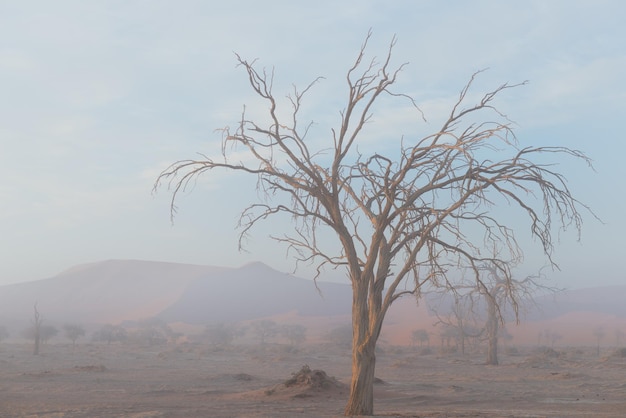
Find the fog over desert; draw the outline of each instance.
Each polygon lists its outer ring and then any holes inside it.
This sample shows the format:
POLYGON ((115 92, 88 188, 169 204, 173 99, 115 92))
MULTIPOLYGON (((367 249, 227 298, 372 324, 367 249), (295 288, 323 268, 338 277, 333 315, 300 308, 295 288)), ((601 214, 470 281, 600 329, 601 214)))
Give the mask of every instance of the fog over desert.
MULTIPOLYGON (((193 416, 308 417, 341 415, 347 397, 351 366, 350 347, 350 285, 310 281, 277 271, 262 263, 251 263, 238 268, 229 268, 131 260, 110 260, 74 267, 52 278, 0 287, 0 325, 3 331, 0 343, 0 415, 10 417, 34 416, 41 417, 188 417, 193 416), (43 341, 39 355, 33 355, 33 342, 27 331, 32 325, 35 305, 50 333, 43 341), (65 327, 72 324, 85 331, 73 340, 65 327)), ((438 299, 427 295, 417 304, 410 296, 396 302, 386 318, 377 354, 375 410, 379 416, 551 416, 622 416, 626 406, 626 307, 620 302, 626 295, 626 287, 610 286, 538 295, 521 316, 521 324, 507 323, 499 342, 499 366, 485 365, 486 342, 480 337, 470 338, 460 347, 458 338, 447 336, 441 323, 444 311, 438 299)))
POLYGON ((197 417, 626 417, 626 282, 622 265, 626 220, 624 115, 626 111, 626 0, 435 1, 417 0, 216 1, 0 0, 0 255, 0 418, 197 417))

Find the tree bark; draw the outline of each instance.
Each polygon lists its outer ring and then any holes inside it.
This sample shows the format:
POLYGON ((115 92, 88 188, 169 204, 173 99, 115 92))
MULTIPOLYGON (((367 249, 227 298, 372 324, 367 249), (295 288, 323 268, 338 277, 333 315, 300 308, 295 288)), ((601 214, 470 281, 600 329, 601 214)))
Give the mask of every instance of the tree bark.
POLYGON ((497 309, 496 302, 490 297, 486 298, 488 305, 488 320, 487 324, 488 342, 488 347, 486 364, 491 365, 498 365, 498 356, 497 352, 498 340, 498 334, 499 326, 497 314, 497 309))
POLYGON ((352 373, 349 398, 344 412, 345 416, 364 416, 373 415, 373 389, 375 374, 375 366, 376 362, 375 351, 376 343, 379 334, 374 323, 380 312, 380 305, 369 298, 368 285, 358 281, 353 281, 353 301, 352 312, 353 332, 352 355, 352 373))
POLYGON ((458 340, 459 338, 460 351, 462 355, 465 355, 465 334, 464 325, 462 321, 460 323, 459 321, 458 340))
POLYGON ((373 415, 373 387, 375 375, 375 365, 376 361, 375 354, 375 341, 370 341, 365 344, 353 350, 352 359, 352 375, 349 398, 345 410, 345 416, 350 416, 373 415))
POLYGON ((33 322, 34 332, 34 342, 33 355, 39 355, 40 350, 41 330, 41 323, 42 321, 41 316, 37 308, 37 303, 34 306, 34 318, 33 322))
POLYGON ((34 344, 33 355, 39 355, 40 347, 40 338, 38 330, 35 331, 34 344))

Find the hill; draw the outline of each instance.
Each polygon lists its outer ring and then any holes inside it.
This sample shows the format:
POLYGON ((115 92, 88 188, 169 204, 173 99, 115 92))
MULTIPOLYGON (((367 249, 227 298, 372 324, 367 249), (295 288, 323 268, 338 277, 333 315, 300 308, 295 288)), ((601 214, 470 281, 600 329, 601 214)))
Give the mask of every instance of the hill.
POLYGON ((177 301, 163 311, 157 316, 169 322, 183 322, 193 324, 230 321, 241 321, 277 315, 293 311, 302 316, 329 316, 349 314, 351 310, 350 305, 352 292, 349 285, 319 282, 317 288, 314 282, 276 271, 261 263, 251 263, 240 268, 220 271, 215 274, 205 276, 192 281, 177 301))
POLYGON ((12 322, 27 322, 32 316, 34 303, 47 321, 54 322, 109 323, 127 319, 151 317, 157 314, 177 300, 191 282, 197 278, 219 273, 226 269, 217 267, 131 260, 111 260, 77 266, 63 272, 51 278, 29 282, 0 286, 0 319, 3 323, 12 322))
POLYGON ((29 282, 0 286, 0 323, 27 323, 32 317, 34 303, 49 323, 79 322, 90 324, 118 323, 122 321, 158 317, 170 322, 182 322, 190 324, 201 324, 219 321, 240 321, 283 314, 292 311, 303 316, 330 316, 350 313, 351 288, 347 285, 331 283, 318 283, 317 289, 314 282, 276 271, 261 263, 253 263, 237 268, 231 268, 133 260, 110 260, 73 267, 51 278, 29 282))
MULTIPOLYGON (((237 268, 232 268, 134 260, 109 260, 74 267, 51 278, 36 281, 0 286, 0 325, 22 330, 29 325, 35 302, 47 323, 58 326, 70 322, 94 325, 158 317, 168 322, 200 325, 215 322, 233 322, 267 318, 312 324, 323 330, 350 321, 352 288, 345 284, 318 282, 318 289, 314 282, 275 270, 262 263, 253 263, 237 268)), ((551 295, 538 296, 523 314, 520 327, 509 323, 508 329, 517 341, 536 342, 539 333, 554 329, 563 335, 563 343, 593 342, 593 329, 602 325, 609 336, 618 330, 626 330, 626 285, 572 290, 551 295)), ((428 309, 428 297, 418 304, 409 296, 396 301, 386 317, 382 338, 394 343, 409 344, 411 330, 423 327, 436 336, 440 330, 432 326, 436 321, 428 309)))

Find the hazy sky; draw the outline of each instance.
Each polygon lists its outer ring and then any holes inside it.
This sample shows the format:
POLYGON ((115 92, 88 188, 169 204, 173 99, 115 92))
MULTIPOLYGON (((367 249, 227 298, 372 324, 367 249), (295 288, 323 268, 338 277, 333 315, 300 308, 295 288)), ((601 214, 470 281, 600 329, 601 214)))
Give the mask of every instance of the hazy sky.
MULTIPOLYGON (((489 68, 477 82, 477 93, 510 82, 529 80, 529 85, 506 93, 496 104, 519 125, 516 131, 522 145, 562 145, 583 150, 594 160, 596 172, 568 162, 559 166, 576 196, 593 207, 604 225, 587 216, 580 244, 571 233, 563 235, 555 256, 562 272, 547 274, 563 285, 573 287, 626 283, 623 269, 626 202, 624 181, 626 177, 624 125, 626 113, 626 3, 621 0, 603 1, 344 1, 214 1, 12 1, 0 1, 0 284, 46 278, 77 264, 108 259, 142 259, 236 267, 257 259, 279 270, 290 271, 294 264, 266 236, 271 226, 255 231, 246 254, 238 253, 236 226, 238 212, 256 197, 253 185, 221 174, 199 183, 193 193, 183 196, 174 225, 170 224, 167 190, 150 193, 158 172, 175 160, 193 157, 197 151, 213 155, 219 151, 220 135, 213 130, 236 123, 244 103, 254 103, 243 69, 236 67, 234 52, 276 70, 276 93, 287 94, 291 83, 303 86, 318 76, 327 77, 311 95, 309 118, 316 121, 320 135, 335 126, 346 95, 344 76, 369 28, 374 29, 369 53, 383 56, 394 33, 398 36, 394 63, 410 62, 398 82, 401 90, 414 96, 429 120, 418 125, 425 134, 438 129, 437 121, 475 70, 489 68)), ((403 132, 391 109, 377 116, 377 133, 393 125, 400 136, 403 132)), ((530 249, 528 260, 541 267, 530 249)), ((305 269, 297 275, 309 277, 305 269)))

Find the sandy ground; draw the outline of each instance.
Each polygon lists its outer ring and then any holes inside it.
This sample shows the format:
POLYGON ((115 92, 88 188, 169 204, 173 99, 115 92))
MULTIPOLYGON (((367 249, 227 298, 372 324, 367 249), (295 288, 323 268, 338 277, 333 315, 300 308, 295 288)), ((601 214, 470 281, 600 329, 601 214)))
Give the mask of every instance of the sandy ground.
MULTIPOLYGON (((74 351, 67 345, 45 345, 40 356, 32 356, 30 345, 1 343, 0 348, 0 417, 187 417, 329 417, 341 415, 347 398, 346 384, 350 375, 349 351, 321 345, 306 346, 295 349, 284 345, 252 346, 236 346, 225 349, 189 344, 145 349, 123 345, 79 344, 74 351), (301 382, 284 383, 305 365, 326 372, 329 380, 317 388, 301 382)), ((402 347, 384 347, 378 355, 376 376, 383 381, 376 385, 375 410, 377 416, 396 417, 626 417, 626 357, 611 355, 616 350, 606 349, 599 358, 593 348, 558 348, 554 350, 530 347, 502 356, 500 366, 484 366, 482 354, 438 354, 434 347, 431 354, 420 353, 420 348, 402 347)))

